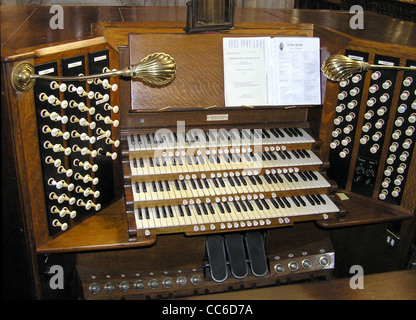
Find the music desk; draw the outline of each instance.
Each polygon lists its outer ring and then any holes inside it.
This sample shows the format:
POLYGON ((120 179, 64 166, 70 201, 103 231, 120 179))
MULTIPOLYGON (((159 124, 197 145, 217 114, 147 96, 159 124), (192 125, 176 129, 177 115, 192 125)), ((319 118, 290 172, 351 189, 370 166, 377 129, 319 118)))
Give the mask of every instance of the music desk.
POLYGON ((200 296, 193 296, 186 299, 189 300, 295 300, 394 300, 416 300, 416 270, 403 270, 401 271, 364 275, 364 289, 350 289, 350 278, 344 278, 327 281, 314 282, 263 288, 230 292, 200 296))

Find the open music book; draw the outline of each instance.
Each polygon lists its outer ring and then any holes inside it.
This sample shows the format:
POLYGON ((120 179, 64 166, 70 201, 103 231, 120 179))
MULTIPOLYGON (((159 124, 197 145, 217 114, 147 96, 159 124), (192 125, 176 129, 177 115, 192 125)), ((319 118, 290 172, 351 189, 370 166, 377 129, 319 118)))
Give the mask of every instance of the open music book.
POLYGON ((300 105, 314 105, 321 104, 320 55, 320 39, 303 37, 246 37, 232 38, 224 37, 223 43, 225 105, 228 107, 246 105, 251 106, 300 105))

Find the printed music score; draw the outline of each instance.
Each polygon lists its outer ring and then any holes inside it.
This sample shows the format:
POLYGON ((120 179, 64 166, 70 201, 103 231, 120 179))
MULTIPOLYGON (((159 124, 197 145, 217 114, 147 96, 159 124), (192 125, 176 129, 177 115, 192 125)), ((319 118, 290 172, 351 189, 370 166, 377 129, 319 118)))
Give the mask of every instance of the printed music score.
POLYGON ((223 44, 225 105, 229 107, 249 105, 250 106, 298 105, 321 105, 320 49, 320 38, 286 37, 240 37, 238 38, 223 38, 223 44))

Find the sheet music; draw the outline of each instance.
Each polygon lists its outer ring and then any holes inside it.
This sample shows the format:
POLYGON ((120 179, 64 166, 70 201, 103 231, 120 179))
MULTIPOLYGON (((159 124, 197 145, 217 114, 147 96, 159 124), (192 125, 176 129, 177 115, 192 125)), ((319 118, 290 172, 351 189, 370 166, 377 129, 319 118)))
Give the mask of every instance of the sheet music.
POLYGON ((277 96, 276 101, 276 105, 294 105, 317 104, 321 104, 320 71, 320 38, 291 37, 286 38, 272 38, 272 55, 276 62, 277 69, 275 73, 275 83, 277 96))
POLYGON ((268 80, 266 70, 270 70, 269 62, 270 44, 270 39, 266 37, 259 37, 255 38, 245 37, 243 38, 223 38, 224 79, 225 91, 225 102, 226 106, 235 106, 248 105, 252 106, 265 105, 269 105, 268 88, 268 80))
POLYGON ((241 37, 237 38, 223 38, 224 78, 225 106, 239 106, 246 105, 253 106, 321 104, 320 73, 320 45, 319 38, 291 37, 241 37))

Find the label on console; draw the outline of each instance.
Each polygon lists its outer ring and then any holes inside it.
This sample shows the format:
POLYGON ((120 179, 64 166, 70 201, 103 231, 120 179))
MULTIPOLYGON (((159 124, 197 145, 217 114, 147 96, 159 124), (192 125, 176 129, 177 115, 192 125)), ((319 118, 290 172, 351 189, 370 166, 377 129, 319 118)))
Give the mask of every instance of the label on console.
POLYGON ((207 115, 207 121, 228 121, 229 117, 229 115, 227 114, 216 114, 214 115, 207 115))

